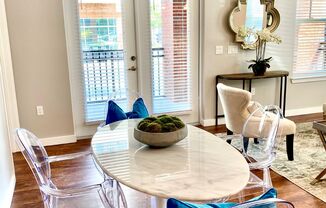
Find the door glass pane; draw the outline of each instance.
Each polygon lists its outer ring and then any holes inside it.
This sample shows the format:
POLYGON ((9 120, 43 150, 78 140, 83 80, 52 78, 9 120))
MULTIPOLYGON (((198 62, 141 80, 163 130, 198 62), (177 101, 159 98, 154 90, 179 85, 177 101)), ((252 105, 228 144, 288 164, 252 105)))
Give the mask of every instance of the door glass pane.
POLYGON ((84 81, 85 111, 85 120, 88 122, 103 120, 105 116, 106 103, 108 99, 114 99, 123 109, 127 109, 126 80, 126 76, 124 58, 124 52, 125 48, 123 42, 123 23, 122 25, 123 16, 121 6, 121 0, 80 0, 79 5, 80 27, 80 35, 82 52, 84 75, 84 81))
POLYGON ((191 0, 150 0, 150 23, 151 33, 152 55, 152 81, 153 113, 164 113, 191 110, 191 82, 190 47, 190 16, 191 0))

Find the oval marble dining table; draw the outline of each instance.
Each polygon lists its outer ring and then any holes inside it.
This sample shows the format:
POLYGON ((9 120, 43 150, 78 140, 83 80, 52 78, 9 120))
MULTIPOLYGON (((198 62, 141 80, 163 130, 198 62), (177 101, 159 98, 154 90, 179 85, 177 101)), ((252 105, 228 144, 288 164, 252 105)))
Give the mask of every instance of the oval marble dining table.
POLYGON ((136 119, 132 119, 113 123, 98 129, 92 139, 91 146, 95 159, 104 172, 121 183, 135 190, 160 198, 175 198, 188 201, 213 201, 237 193, 245 187, 249 179, 249 166, 241 154, 229 144, 210 133, 194 126, 188 125, 188 136, 183 140, 172 146, 158 149, 150 148, 134 139, 133 134, 134 128, 140 120, 136 119))

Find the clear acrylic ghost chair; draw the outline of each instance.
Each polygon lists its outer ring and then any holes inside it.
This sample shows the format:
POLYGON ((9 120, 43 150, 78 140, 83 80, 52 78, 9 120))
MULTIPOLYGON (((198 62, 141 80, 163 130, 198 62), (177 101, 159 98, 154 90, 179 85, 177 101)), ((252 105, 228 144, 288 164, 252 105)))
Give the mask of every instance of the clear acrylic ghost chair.
MULTIPOLYGON (((16 141, 22 153, 34 175, 39 187, 41 193, 45 208, 67 207, 71 208, 76 207, 80 208, 83 207, 87 208, 94 207, 114 208, 127 207, 126 200, 119 183, 102 172, 103 179, 103 183, 90 185, 83 187, 71 188, 63 189, 56 186, 51 179, 51 170, 50 163, 80 158, 93 155, 89 152, 85 152, 54 156, 48 156, 44 147, 36 136, 27 130, 23 129, 16 129, 16 135, 17 133, 16 141), (77 201, 79 205, 75 205, 77 201)), ((97 166, 95 162, 96 168, 97 166)))
POLYGON ((244 125, 242 133, 242 153, 248 162, 251 170, 263 170, 263 180, 258 183, 254 181, 249 182, 248 186, 252 185, 255 186, 261 186, 267 189, 272 188, 272 184, 270 176, 270 167, 272 163, 276 157, 276 153, 275 149, 278 133, 278 131, 283 131, 278 127, 280 126, 281 112, 278 106, 270 105, 263 108, 262 107, 257 109, 249 116, 244 125), (253 135, 256 140, 251 140, 247 135, 253 135))
POLYGON ((249 196, 254 196, 263 193, 269 189, 273 187, 270 175, 270 167, 272 163, 276 157, 276 153, 275 148, 278 135, 278 131, 282 131, 282 129, 279 129, 280 125, 280 120, 282 116, 279 107, 274 105, 269 105, 269 106, 257 108, 254 112, 252 112, 246 121, 244 125, 239 143, 241 152, 246 159, 249 165, 251 172, 249 180, 247 186, 238 195, 230 197, 232 199, 237 198, 241 202, 245 201, 245 198, 249 196), (256 174, 258 169, 263 172, 263 178, 261 179, 255 174, 253 172, 254 170, 256 174), (254 136, 254 138, 249 138, 248 135, 254 136))
POLYGON ((250 201, 239 204, 233 207, 234 208, 294 208, 294 205, 290 202, 281 199, 275 198, 270 198, 268 199, 263 199, 255 201, 250 202, 250 201))

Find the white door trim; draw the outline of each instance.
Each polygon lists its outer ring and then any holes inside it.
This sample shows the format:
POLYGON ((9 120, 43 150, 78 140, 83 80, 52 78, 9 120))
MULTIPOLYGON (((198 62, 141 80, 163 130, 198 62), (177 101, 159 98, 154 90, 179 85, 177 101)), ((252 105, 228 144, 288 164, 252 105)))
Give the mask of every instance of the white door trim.
POLYGON ((96 132, 96 126, 86 126, 84 120, 84 101, 83 86, 82 73, 81 52, 79 32, 78 9, 78 0, 73 0, 71 1, 63 1, 63 9, 65 30, 66 42, 67 53, 69 74, 72 107, 73 117, 74 133, 76 137, 91 136, 96 132))
POLYGON ((8 129, 7 129, 9 137, 12 152, 18 151, 15 141, 15 135, 14 130, 20 126, 19 119, 18 111, 16 94, 14 78, 12 62, 10 44, 8 30, 6 14, 4 1, 2 0, 0 2, 0 34, 0 62, 2 70, 1 71, 1 85, 3 85, 4 102, 5 106, 7 125, 8 129))

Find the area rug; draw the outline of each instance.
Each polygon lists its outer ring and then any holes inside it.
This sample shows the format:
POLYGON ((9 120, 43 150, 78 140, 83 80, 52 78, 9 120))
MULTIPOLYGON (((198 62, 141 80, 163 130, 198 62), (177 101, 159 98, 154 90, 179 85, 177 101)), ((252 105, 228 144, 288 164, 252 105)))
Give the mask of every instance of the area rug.
MULTIPOLYGON (((302 123, 297 125, 297 132, 295 136, 294 143, 294 161, 288 161, 287 158, 285 142, 285 137, 283 141, 279 141, 277 145, 277 156, 272 166, 272 170, 283 176, 303 189, 320 199, 326 202, 326 179, 314 185, 309 184, 326 166, 326 153, 323 146, 318 134, 317 135, 317 131, 312 128, 312 123, 302 123)), ((225 140, 228 136, 221 133, 216 135, 225 140)), ((232 142, 232 145, 237 146, 237 142, 232 142)), ((235 135, 235 137, 239 137, 239 135, 235 135)))

